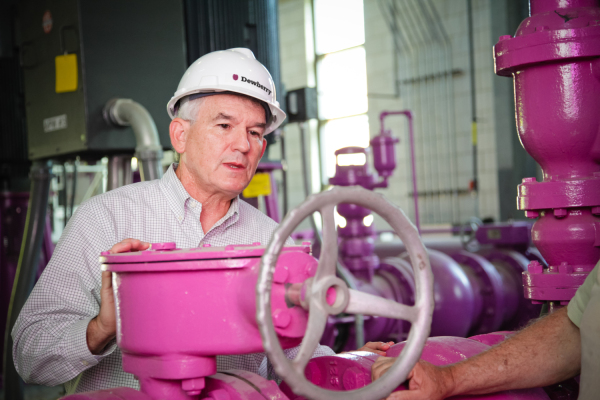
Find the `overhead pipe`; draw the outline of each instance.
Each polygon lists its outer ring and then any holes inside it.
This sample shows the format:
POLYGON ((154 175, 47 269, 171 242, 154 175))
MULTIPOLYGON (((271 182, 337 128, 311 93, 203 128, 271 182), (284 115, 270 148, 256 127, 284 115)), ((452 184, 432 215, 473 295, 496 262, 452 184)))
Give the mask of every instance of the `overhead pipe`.
POLYGON ((154 120, 146 108, 140 104, 130 99, 111 99, 106 104, 103 111, 104 119, 108 122, 120 126, 131 126, 136 140, 136 151, 135 155, 141 163, 140 173, 142 181, 147 181, 162 178, 162 168, 161 161, 163 156, 163 152, 154 120))

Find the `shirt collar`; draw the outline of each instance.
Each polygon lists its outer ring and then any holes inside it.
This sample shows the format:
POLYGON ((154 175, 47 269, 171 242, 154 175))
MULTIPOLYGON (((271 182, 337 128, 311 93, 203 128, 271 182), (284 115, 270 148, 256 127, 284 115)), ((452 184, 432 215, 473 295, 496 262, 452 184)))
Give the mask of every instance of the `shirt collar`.
MULTIPOLYGON (((182 222, 186 215, 185 209, 188 199, 192 199, 191 197, 175 173, 178 163, 173 163, 167 170, 161 179, 161 186, 166 197, 170 208, 180 223, 182 222)), ((239 198, 237 195, 233 200, 227 213, 215 226, 216 227, 229 219, 233 216, 228 226, 237 221, 239 217, 239 198)))
POLYGON ((160 183, 167 200, 169 206, 179 222, 182 222, 185 215, 185 202, 191 197, 187 191, 186 191, 181 182, 175 173, 178 164, 173 163, 167 170, 161 179, 160 183))

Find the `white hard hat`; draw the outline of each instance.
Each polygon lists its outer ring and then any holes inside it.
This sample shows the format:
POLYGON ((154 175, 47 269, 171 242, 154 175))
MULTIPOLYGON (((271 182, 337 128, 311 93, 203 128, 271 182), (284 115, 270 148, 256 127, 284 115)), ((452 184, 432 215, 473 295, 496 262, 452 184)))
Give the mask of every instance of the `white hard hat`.
POLYGON ((235 48, 226 50, 211 52, 196 60, 187 70, 183 76, 174 95, 166 106, 171 119, 175 118, 177 103, 184 97, 198 93, 232 92, 246 95, 257 99, 265 103, 270 110, 271 118, 267 122, 265 134, 272 132, 285 120, 286 114, 282 111, 276 98, 276 91, 274 82, 269 72, 254 56, 251 50, 244 48, 235 48))

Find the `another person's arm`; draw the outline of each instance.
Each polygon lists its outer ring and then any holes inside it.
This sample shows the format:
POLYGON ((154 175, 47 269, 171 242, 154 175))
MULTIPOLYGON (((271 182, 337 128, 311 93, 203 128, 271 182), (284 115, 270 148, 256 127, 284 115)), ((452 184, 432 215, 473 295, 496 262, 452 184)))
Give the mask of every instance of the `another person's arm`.
MULTIPOLYGON (((460 394, 482 394, 505 390, 546 386, 573 377, 579 372, 581 355, 579 329, 569 318, 565 307, 536 322, 500 344, 481 354, 459 363, 442 367, 437 367, 422 360, 417 363, 409 375, 409 390, 392 393, 388 399, 408 399, 412 400, 425 399, 436 400, 460 394)), ((376 361, 372 369, 373 380, 377 379, 387 371, 396 359, 383 357, 376 361)))

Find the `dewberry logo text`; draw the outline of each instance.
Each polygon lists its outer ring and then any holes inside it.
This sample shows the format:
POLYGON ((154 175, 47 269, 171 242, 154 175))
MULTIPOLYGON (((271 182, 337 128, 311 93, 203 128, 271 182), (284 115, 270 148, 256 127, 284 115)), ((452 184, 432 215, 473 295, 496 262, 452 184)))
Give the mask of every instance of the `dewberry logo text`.
POLYGON ((251 84, 258 87, 266 92, 270 95, 272 91, 261 84, 257 81, 250 80, 245 77, 242 76, 241 81, 244 82, 251 84))

